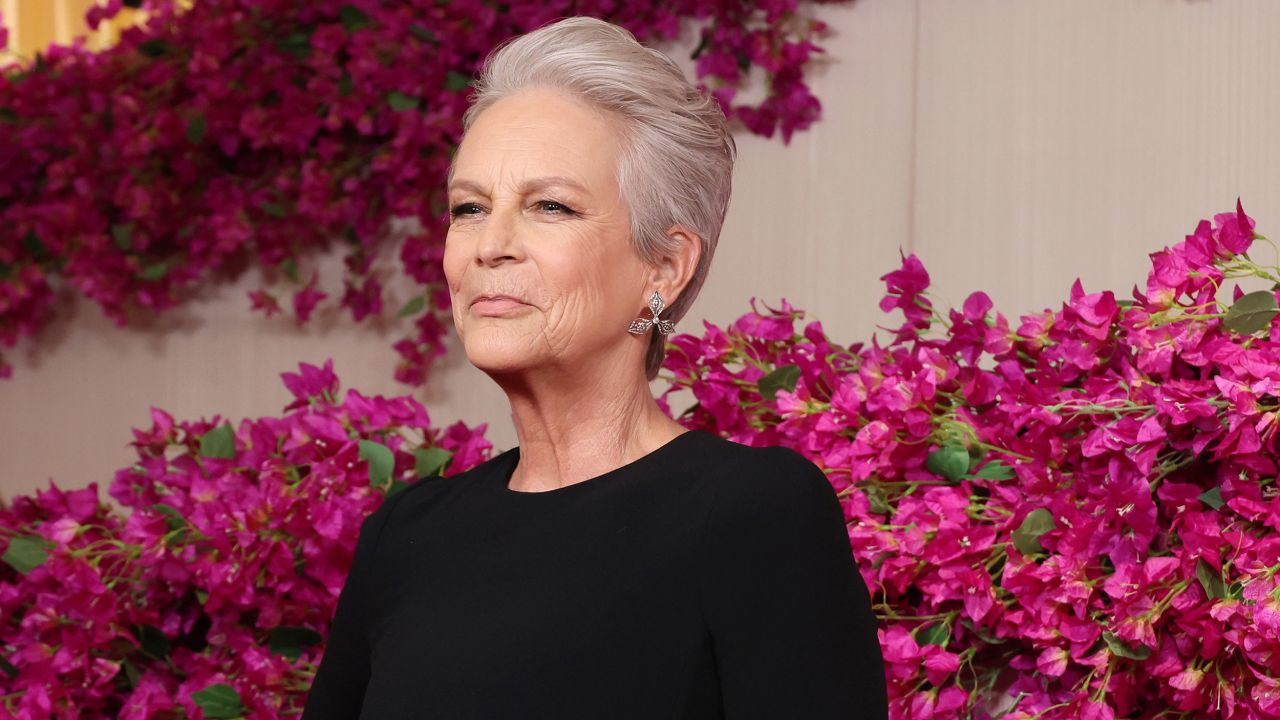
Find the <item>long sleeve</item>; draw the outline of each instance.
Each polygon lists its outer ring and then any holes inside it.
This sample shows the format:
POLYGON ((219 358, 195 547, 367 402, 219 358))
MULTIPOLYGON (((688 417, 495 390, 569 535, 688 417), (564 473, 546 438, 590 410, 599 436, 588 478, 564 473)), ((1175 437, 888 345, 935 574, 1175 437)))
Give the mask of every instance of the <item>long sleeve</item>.
POLYGON ((374 589, 372 585, 376 545, 389 509, 390 499, 363 520, 358 537, 351 568, 340 594, 325 646, 325 650, 308 695, 301 720, 355 720, 359 717, 370 672, 370 649, 368 637, 369 598, 374 589))
POLYGON ((791 448, 758 448, 757 463, 744 467, 718 489, 704 528, 700 589, 703 611, 711 633, 726 720, 742 720, 802 717, 811 720, 884 720, 888 715, 883 661, 868 591, 853 559, 840 502, 822 470, 791 448))

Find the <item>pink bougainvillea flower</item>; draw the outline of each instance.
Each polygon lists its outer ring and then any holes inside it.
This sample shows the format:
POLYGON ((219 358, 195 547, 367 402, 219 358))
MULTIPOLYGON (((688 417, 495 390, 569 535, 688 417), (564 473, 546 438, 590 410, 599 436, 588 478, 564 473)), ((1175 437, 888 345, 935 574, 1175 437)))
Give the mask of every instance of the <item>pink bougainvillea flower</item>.
POLYGON ((318 272, 314 272, 311 279, 304 288, 293 295, 294 308, 299 324, 303 324, 308 320, 313 309, 319 301, 328 296, 327 293, 317 290, 318 272))

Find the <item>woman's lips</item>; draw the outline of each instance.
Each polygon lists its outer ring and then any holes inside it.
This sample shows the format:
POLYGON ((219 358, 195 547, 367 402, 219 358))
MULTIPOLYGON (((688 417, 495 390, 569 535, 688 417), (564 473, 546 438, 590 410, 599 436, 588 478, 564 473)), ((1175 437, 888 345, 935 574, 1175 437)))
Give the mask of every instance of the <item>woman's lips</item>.
POLYGON ((471 308, 476 314, 484 316, 503 316, 516 313, 532 307, 526 304, 510 298, 494 298, 492 299, 481 299, 472 304, 471 308))

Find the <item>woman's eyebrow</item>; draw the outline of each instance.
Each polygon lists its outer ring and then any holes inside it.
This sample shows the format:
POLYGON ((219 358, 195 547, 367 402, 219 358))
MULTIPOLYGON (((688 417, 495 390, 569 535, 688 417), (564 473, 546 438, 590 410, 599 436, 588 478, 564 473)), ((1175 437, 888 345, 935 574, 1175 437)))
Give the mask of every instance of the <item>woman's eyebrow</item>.
MULTIPOLYGON (((560 186, 569 188, 583 193, 587 192, 585 187, 575 180, 566 176, 547 176, 528 180, 521 186, 520 191, 525 194, 539 191, 552 186, 560 186)), ((449 184, 448 191, 452 192, 456 190, 470 190, 479 194, 486 194, 485 189, 477 182, 466 179, 460 179, 449 184)))

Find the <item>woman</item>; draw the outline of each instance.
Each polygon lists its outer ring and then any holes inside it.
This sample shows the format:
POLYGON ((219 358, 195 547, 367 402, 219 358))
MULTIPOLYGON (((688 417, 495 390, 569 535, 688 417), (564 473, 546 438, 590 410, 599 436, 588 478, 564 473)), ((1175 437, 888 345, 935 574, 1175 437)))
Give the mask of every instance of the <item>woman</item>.
POLYGON ((704 282, 729 200, 735 145, 716 100, 693 88, 670 58, 638 44, 630 32, 600 20, 574 16, 507 42, 488 59, 463 122, 466 129, 449 174, 450 223, 443 260, 457 330, 469 359, 507 392, 519 445, 465 472, 419 482, 389 498, 365 523, 303 719, 390 720, 425 718, 847 719, 887 717, 883 667, 868 592, 853 562, 840 503, 821 469, 790 448, 742 446, 707 431, 686 429, 663 413, 648 389, 663 359, 664 343, 704 282))

